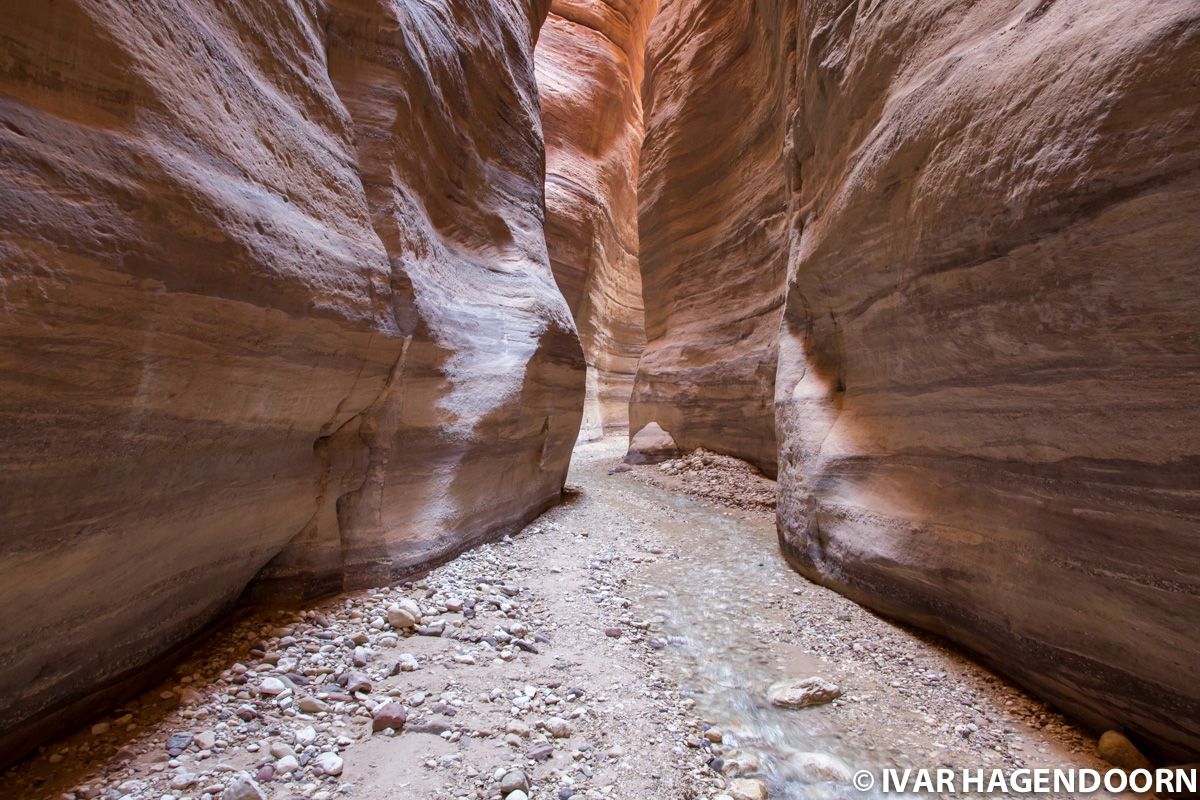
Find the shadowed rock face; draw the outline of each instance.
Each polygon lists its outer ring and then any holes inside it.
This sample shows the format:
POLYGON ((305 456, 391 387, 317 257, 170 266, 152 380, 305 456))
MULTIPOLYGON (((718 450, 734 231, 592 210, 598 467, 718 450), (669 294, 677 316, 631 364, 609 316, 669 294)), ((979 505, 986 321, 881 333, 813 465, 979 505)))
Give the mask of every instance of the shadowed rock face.
POLYGON ((664 0, 650 30, 645 87, 646 125, 639 190, 640 252, 648 343, 639 367, 630 408, 631 431, 657 421, 685 451, 701 447, 746 459, 773 475, 776 461, 772 406, 780 312, 787 254, 786 186, 781 147, 785 126, 783 79, 790 32, 780 21, 780 3, 704 3, 687 0, 664 0), (774 9, 772 17, 762 15, 760 8, 774 9))
POLYGON ((588 365, 588 383, 582 437, 591 438, 627 429, 629 400, 638 360, 645 343, 638 255, 636 180, 642 136, 641 90, 645 36, 658 0, 555 0, 538 42, 536 63, 547 152, 546 201, 547 207, 546 236, 554 275, 575 317, 588 365))
POLYGON ((531 53, 547 4, 502 0, 293 2, 159 5, 78 1, 6 3, 0 13, 5 55, 0 70, 0 503, 0 734, 54 723, 49 711, 88 698, 193 634, 230 604, 259 572, 261 593, 295 597, 382 582, 521 524, 558 499, 580 418, 585 368, 574 325, 549 269, 542 229, 543 152, 531 53))
POLYGON ((728 3, 666 0, 650 38, 640 223, 649 345, 634 389, 633 426, 655 417, 687 449, 699 419, 707 448, 743 454, 758 425, 748 411, 764 392, 723 364, 770 363, 778 341, 775 413, 779 446, 779 529, 783 550, 802 571, 876 608, 951 637, 1096 727, 1119 725, 1169 757, 1200 753, 1200 444, 1200 132, 1195 77, 1200 67, 1200 20, 1194 3, 1073 0, 728 3), (781 262, 788 268, 782 327, 768 331, 778 309, 781 262))

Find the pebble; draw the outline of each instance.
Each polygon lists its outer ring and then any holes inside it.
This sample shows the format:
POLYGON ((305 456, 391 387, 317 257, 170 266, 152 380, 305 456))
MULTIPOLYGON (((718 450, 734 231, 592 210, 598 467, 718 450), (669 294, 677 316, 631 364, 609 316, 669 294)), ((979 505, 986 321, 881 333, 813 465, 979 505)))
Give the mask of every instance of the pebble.
POLYGON ((383 704, 375 710, 372 720, 372 732, 378 732, 390 728, 396 731, 402 730, 407 722, 408 714, 406 707, 400 702, 394 701, 383 704))
POLYGON ((246 773, 242 773, 233 779, 229 786, 221 794, 221 800, 265 800, 265 796, 255 780, 246 773))
POLYGON ((338 680, 339 685, 343 686, 348 693, 352 694, 356 694, 361 692, 368 693, 372 690, 372 684, 369 678, 363 673, 354 671, 350 671, 343 674, 338 680))
POLYGON ((767 694, 769 702, 778 707, 792 709, 796 709, 826 704, 842 696, 842 690, 836 685, 818 676, 812 676, 800 679, 777 682, 770 687, 767 694))
POLYGON ((386 609, 388 622, 393 628, 400 629, 413 628, 421 622, 422 614, 419 605, 410 599, 404 599, 386 609))
POLYGON ((326 775, 337 776, 342 773, 344 763, 342 758, 335 753, 327 752, 319 755, 314 761, 316 767, 326 775))
POLYGON ((732 800, 767 800, 768 794, 767 787, 763 782, 756 779, 748 779, 741 778, 733 780, 728 789, 728 793, 732 800))
POLYGON ((296 744, 306 746, 315 742, 317 735, 316 729, 312 725, 299 728, 295 733, 296 744))
POLYGON ((300 699, 297 704, 300 711, 311 714, 328 712, 330 708, 329 704, 315 697, 307 696, 300 699))
POLYGON ((525 772, 516 768, 505 773, 502 778, 499 786, 501 794, 506 796, 515 791, 526 791, 531 787, 525 772))
POLYGON ((550 759, 553 755, 553 746, 549 744, 541 744, 533 747, 526 752, 527 757, 536 761, 542 761, 550 759))
POLYGON ((260 683, 259 690, 262 695, 269 696, 276 696, 282 694, 287 688, 285 684, 280 679, 273 677, 267 677, 260 683))
POLYGON ((199 779, 195 774, 185 772, 174 775, 169 781, 171 789, 182 790, 186 789, 197 783, 199 779))
POLYGON ((756 773, 762 771, 762 764, 758 757, 748 752, 733 752, 726 755, 720 769, 723 774, 734 777, 756 773))
POLYGON ((291 746, 283 742, 273 742, 269 747, 269 753, 273 758, 280 759, 289 756, 295 756, 295 751, 291 746))
POLYGON ((175 732, 170 735, 168 739, 166 748, 169 755, 173 756, 177 756, 184 752, 192 743, 194 737, 192 733, 188 732, 175 732))
POLYGON ((828 782, 846 784, 852 781, 855 772, 843 761, 831 755, 820 753, 801 752, 794 755, 790 758, 791 763, 801 772, 807 782, 813 783, 828 782))
POLYGON ((571 736, 573 731, 571 725, 564 719, 557 717, 551 717, 545 721, 544 726, 547 732, 555 738, 567 738, 571 736))

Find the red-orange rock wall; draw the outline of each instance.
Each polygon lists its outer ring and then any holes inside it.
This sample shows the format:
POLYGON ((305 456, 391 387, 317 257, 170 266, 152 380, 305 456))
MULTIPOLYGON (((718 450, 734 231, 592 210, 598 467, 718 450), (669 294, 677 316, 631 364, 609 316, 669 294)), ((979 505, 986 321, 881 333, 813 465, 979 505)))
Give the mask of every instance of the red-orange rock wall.
POLYGON ((644 91, 646 126, 639 185, 640 259, 648 341, 638 369, 630 410, 632 434, 655 421, 685 450, 701 447, 744 458, 771 474, 776 469, 773 405, 777 342, 787 255, 787 193, 781 147, 786 123, 784 83, 791 32, 783 21, 781 3, 710 3, 664 0, 650 30, 644 91), (776 10, 773 17, 761 13, 762 7, 776 10))
POLYGON ((547 152, 546 235, 553 272, 577 322, 589 369, 583 436, 588 438, 628 429, 629 400, 638 361, 645 343, 638 247, 636 182, 642 137, 641 85, 646 34, 658 0, 554 0, 537 46, 537 71, 547 152))

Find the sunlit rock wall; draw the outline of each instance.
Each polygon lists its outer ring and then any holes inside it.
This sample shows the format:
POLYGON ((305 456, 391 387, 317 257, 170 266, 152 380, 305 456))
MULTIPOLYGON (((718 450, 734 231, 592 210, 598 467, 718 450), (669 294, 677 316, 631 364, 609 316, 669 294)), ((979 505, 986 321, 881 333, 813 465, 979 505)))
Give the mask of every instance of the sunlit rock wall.
POLYGON ((646 33, 658 0, 555 0, 538 42, 536 64, 547 150, 546 237, 554 273, 575 317, 588 365, 588 388, 582 437, 591 438, 628 429, 629 399, 639 358, 645 343, 638 251, 636 180, 642 137, 641 84, 646 33))
POLYGON ((204 627, 262 571, 261 593, 294 597, 382 582, 521 524, 558 498, 580 417, 585 369, 573 322, 551 274, 543 238, 543 153, 532 52, 547 3, 522 0, 193 3, 16 1, 0 6, 0 261, 0 609, 0 750, 12 751, 55 723, 54 710, 88 701, 204 627))
POLYGON ((639 188, 640 258, 648 342, 638 370, 631 406, 631 433, 655 421, 685 450, 701 447, 747 459, 772 474, 776 459, 772 406, 780 312, 787 255, 787 194, 781 146, 785 128, 786 51, 794 34, 785 23, 786 10, 781 2, 664 0, 652 25, 647 51, 644 93, 646 124, 639 188))

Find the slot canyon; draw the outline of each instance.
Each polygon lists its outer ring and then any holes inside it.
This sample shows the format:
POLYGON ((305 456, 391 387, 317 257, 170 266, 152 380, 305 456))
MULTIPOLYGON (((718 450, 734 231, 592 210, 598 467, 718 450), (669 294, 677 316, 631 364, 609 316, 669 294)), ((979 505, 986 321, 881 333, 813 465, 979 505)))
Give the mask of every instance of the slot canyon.
POLYGON ((1200 765, 1200 3, 1181 0, 2 0, 0 29, 0 797, 21 800, 781 800, 937 796, 1190 797, 1200 765), (1008 776, 1001 788, 887 786, 887 774, 939 770, 1008 776), (1099 776, 1099 787, 1021 788, 1020 772, 1099 776))

